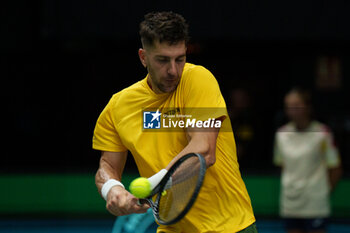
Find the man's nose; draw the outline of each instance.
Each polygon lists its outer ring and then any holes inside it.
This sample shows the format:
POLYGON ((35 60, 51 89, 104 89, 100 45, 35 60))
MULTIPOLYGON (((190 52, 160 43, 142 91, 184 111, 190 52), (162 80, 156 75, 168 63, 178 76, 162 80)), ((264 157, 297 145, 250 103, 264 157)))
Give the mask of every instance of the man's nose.
POLYGON ((176 62, 174 61, 170 61, 170 63, 168 69, 168 74, 171 75, 176 75, 176 62))

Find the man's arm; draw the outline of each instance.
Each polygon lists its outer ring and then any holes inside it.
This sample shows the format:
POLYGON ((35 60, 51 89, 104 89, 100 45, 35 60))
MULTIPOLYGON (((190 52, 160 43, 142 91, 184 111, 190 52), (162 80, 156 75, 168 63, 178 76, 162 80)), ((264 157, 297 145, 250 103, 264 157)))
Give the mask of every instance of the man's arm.
POLYGON ((342 167, 340 166, 332 168, 330 168, 328 170, 329 180, 331 188, 331 192, 332 191, 335 189, 336 185, 340 179, 342 175, 342 167))
MULTIPOLYGON (((216 142, 218 135, 220 129, 213 128, 209 130, 207 129, 201 129, 195 128, 197 129, 192 129, 187 131, 187 135, 189 142, 185 148, 167 165, 166 170, 169 170, 172 165, 179 159, 183 156, 189 153, 198 153, 202 155, 205 159, 207 168, 215 164, 216 158, 216 142)), ((223 117, 219 119, 223 121, 223 117)))
POLYGON ((102 151, 100 161, 99 168, 96 174, 95 178, 95 182, 99 192, 101 195, 101 190, 103 185, 107 180, 111 179, 115 179, 121 181, 122 175, 125 165, 127 157, 127 151, 123 152, 110 152, 102 151))
MULTIPOLYGON (((97 187, 100 194, 104 183, 111 179, 121 181, 122 175, 125 165, 127 157, 127 151, 123 152, 111 152, 101 151, 101 157, 99 167, 95 177, 95 182, 97 187)), ((108 193, 106 207, 109 212, 114 215, 117 216, 125 215, 133 213, 142 213, 146 212, 149 206, 145 204, 141 206, 137 204, 138 199, 136 198, 121 186, 117 185, 112 187, 108 193)))

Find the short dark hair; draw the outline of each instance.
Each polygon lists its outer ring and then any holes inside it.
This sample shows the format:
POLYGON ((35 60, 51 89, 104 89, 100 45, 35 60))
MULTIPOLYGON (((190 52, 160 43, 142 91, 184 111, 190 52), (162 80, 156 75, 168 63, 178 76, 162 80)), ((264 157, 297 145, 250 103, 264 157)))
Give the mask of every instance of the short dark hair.
POLYGON ((188 25, 183 17, 179 14, 171 12, 153 12, 145 15, 144 20, 140 24, 140 30, 139 32, 143 46, 153 46, 155 41, 164 42, 171 44, 175 44, 179 42, 185 41, 186 45, 189 40, 188 31, 188 25))
POLYGON ((286 94, 298 94, 304 103, 306 105, 310 107, 314 104, 313 103, 311 91, 305 88, 301 87, 294 87, 286 94))

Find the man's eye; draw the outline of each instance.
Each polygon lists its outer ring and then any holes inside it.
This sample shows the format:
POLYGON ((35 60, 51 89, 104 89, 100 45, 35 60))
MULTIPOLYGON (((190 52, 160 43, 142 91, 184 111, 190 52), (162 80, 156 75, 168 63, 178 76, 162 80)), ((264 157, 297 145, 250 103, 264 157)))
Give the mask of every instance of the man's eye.
POLYGON ((169 60, 165 59, 161 59, 163 58, 159 59, 158 58, 158 62, 165 63, 169 60))

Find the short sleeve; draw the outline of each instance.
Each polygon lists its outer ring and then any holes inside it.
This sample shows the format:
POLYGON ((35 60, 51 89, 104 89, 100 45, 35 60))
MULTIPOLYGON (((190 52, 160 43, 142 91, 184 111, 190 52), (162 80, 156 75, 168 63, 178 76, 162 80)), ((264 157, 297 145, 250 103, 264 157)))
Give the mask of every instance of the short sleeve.
POLYGON ((128 150, 123 144, 116 129, 115 124, 113 118, 113 110, 115 95, 109 102, 100 115, 96 123, 94 131, 93 140, 93 149, 104 151, 120 152, 128 150))
POLYGON ((226 106, 225 102, 220 90, 218 82, 210 71, 201 66, 195 66, 187 71, 186 78, 183 88, 184 98, 184 104, 185 108, 191 111, 191 109, 196 110, 192 112, 200 113, 199 109, 203 109, 202 114, 206 114, 203 118, 209 117, 214 118, 218 118, 223 116, 227 117, 227 113, 226 106))
POLYGON ((324 153, 327 166, 330 168, 334 168, 339 166, 341 162, 340 160, 340 156, 338 150, 336 146, 333 138, 333 134, 330 132, 326 132, 325 137, 325 139, 322 146, 322 149, 324 153))
POLYGON ((278 140, 278 131, 275 135, 274 145, 273 156, 273 161, 274 165, 278 166, 282 166, 283 163, 282 159, 282 157, 283 159, 282 154, 279 147, 278 140))

